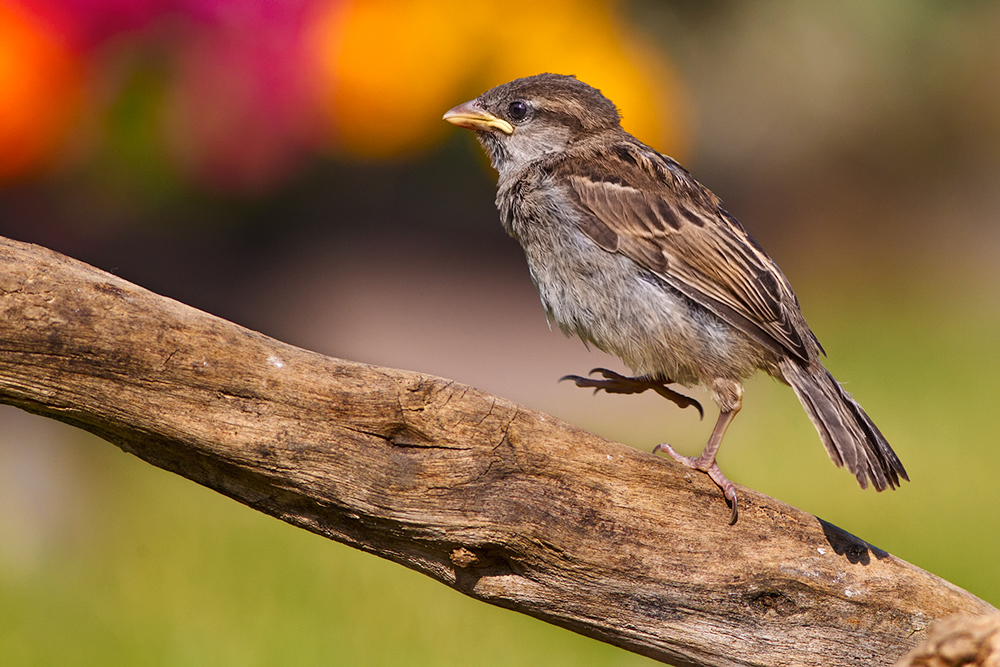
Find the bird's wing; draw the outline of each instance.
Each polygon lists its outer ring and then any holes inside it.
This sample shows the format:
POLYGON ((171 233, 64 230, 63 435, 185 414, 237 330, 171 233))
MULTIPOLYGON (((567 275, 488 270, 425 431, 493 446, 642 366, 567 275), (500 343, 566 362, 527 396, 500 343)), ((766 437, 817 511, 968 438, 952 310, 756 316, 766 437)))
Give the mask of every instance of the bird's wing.
POLYGON ((818 345, 801 316, 795 295, 781 271, 734 218, 723 210, 717 197, 698 183, 676 162, 639 143, 623 142, 608 150, 592 152, 585 160, 566 160, 553 167, 552 175, 568 189, 568 193, 581 212, 579 223, 582 231, 605 250, 622 253, 660 277, 677 290, 781 356, 787 353, 807 363, 811 351, 804 339, 805 335, 818 345), (622 173, 622 162, 628 164, 628 172, 622 173))

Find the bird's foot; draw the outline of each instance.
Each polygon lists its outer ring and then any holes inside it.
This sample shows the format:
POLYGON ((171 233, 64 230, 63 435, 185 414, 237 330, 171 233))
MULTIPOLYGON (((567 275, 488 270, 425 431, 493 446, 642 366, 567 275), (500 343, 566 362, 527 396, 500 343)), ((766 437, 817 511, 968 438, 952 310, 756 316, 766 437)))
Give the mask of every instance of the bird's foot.
POLYGON ((595 392, 604 389, 607 393, 618 394, 637 394, 651 389, 663 397, 674 403, 680 408, 695 407, 703 419, 704 412, 702 407, 698 401, 673 390, 666 386, 672 381, 645 376, 641 377, 627 377, 610 370, 602 368, 594 368, 589 374, 600 373, 605 379, 597 379, 573 375, 563 376, 559 381, 572 380, 579 387, 594 388, 595 392))
POLYGON ((679 454, 668 443, 662 443, 653 448, 653 454, 663 451, 667 453, 676 461, 690 468, 704 472, 720 487, 732 509, 730 525, 734 525, 738 518, 738 504, 735 486, 721 471, 714 456, 707 456, 703 453, 700 457, 687 457, 679 454))

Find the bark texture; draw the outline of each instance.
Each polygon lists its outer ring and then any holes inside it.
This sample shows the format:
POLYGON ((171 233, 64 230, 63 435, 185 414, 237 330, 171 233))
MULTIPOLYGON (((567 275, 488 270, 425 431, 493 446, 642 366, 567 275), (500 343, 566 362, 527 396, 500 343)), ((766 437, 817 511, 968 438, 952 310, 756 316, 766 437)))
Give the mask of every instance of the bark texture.
POLYGON ((930 629, 928 638, 896 663, 896 667, 1000 667, 1000 614, 976 617, 957 615, 934 623, 930 629))
POLYGON ((506 607, 675 665, 889 665, 922 639, 931 621, 957 613, 983 614, 996 611, 984 601, 815 517, 748 489, 740 489, 740 521, 732 527, 718 489, 707 477, 497 397, 445 379, 340 360, 296 348, 166 298, 41 247, 0 239, 0 401, 86 429, 143 459, 292 524, 405 565, 477 599, 506 607))

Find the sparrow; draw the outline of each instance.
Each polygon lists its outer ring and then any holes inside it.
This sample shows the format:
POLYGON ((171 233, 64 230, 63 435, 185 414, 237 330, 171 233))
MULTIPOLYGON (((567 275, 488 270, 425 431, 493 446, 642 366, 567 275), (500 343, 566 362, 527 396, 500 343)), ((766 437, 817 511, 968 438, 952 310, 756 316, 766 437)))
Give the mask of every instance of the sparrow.
POLYGON ((621 127, 619 109, 597 89, 571 76, 545 73, 508 82, 446 112, 444 120, 474 132, 498 173, 496 204, 504 230, 522 245, 531 276, 550 321, 555 321, 563 331, 620 358, 635 374, 630 378, 605 369, 594 369, 603 379, 568 375, 578 386, 626 394, 653 390, 682 407, 702 407, 666 385, 704 386, 719 408, 719 416, 701 456, 685 458, 664 442, 654 448, 688 467, 707 473, 723 492, 731 508, 730 524, 738 519, 736 486, 722 474, 715 459, 725 432, 741 408, 744 380, 759 370, 791 386, 816 429, 832 461, 854 473, 861 488, 893 489, 909 476, 880 430, 820 362, 822 347, 804 319, 792 288, 779 268, 710 190, 696 181, 678 162, 636 139, 621 127))

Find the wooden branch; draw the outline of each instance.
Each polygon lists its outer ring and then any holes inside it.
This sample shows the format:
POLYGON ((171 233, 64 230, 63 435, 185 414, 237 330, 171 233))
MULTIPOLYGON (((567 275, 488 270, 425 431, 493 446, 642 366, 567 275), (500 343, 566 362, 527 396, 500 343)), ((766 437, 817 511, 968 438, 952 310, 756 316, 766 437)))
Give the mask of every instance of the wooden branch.
POLYGON ((284 521, 410 567, 480 600, 512 609, 674 665, 888 665, 921 639, 932 620, 958 612, 980 614, 996 611, 985 602, 814 517, 748 489, 741 489, 740 523, 732 527, 717 488, 703 475, 458 383, 434 377, 339 360, 295 348, 145 290, 99 270, 40 247, 0 239, 0 401, 83 428, 161 468, 173 471, 284 521))
POLYGON ((929 630, 927 639, 898 661, 894 667, 1000 667, 1000 614, 973 617, 958 615, 935 622, 929 630))

